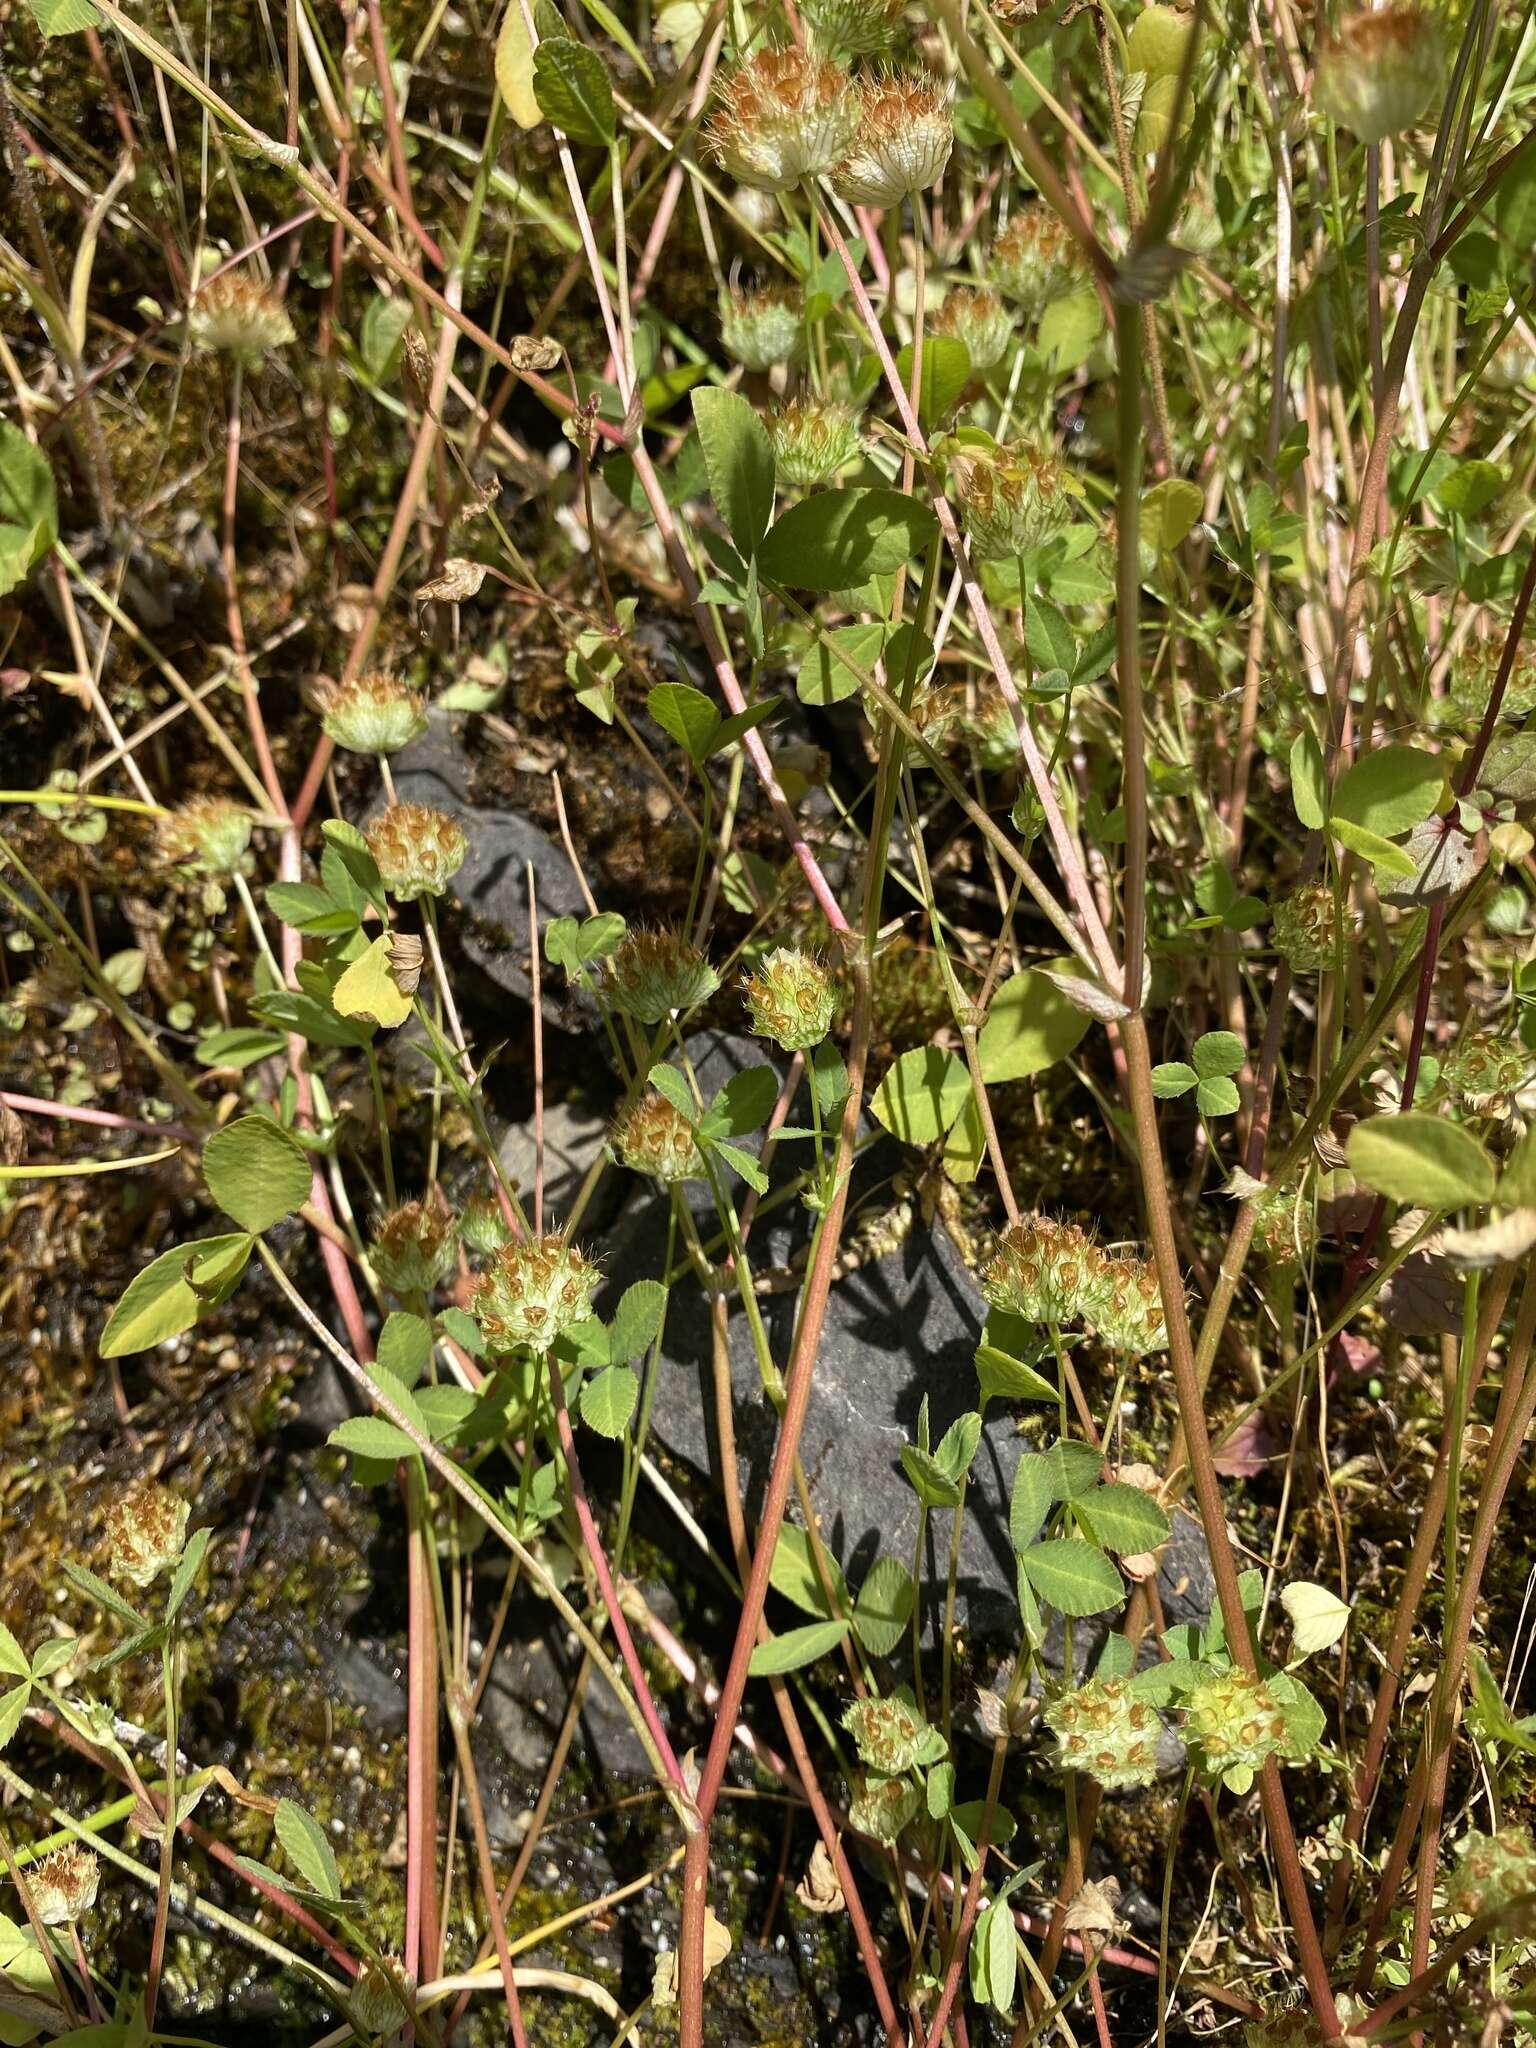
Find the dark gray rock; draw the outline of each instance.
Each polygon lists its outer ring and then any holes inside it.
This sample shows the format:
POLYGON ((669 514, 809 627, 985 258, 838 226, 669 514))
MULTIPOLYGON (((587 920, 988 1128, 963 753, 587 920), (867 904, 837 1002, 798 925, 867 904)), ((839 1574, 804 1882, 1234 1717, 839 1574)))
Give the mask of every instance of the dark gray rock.
MULTIPOLYGON (((470 842, 467 858, 449 888, 462 913, 458 931, 465 954, 503 991, 525 1000, 531 995, 527 868, 533 863, 540 926, 564 914, 581 918, 588 913, 577 875, 564 851, 535 824, 513 811, 470 801, 471 763, 448 715, 434 712, 425 733, 394 758, 393 773, 399 800, 436 807, 458 818, 470 842)), ((543 1006, 546 1019, 571 1030, 587 1027, 590 1007, 566 991, 564 973, 551 971, 543 978, 543 1006)))
MULTIPOLYGON (((483 1699, 484 1723, 495 1735, 507 1764, 517 1773, 537 1783, 547 1767, 582 1664, 582 1646, 550 1605, 530 1594, 516 1599, 483 1699)), ((642 1743, 605 1680, 595 1672, 589 1675, 571 1753, 574 1765, 599 1778, 648 1779, 653 1775, 642 1743)), ((664 1587, 649 1584, 642 1589, 650 1606, 675 1626, 679 1616, 676 1603, 664 1587)))
MULTIPOLYGON (((976 1281, 942 1230, 929 1230, 918 1217, 896 1248, 838 1277, 832 1289, 800 1451, 826 1540, 855 1589, 878 1554, 892 1554, 911 1567, 919 1506, 899 1463, 902 1447, 915 1441, 920 1406, 926 1397, 933 1442, 978 1399, 974 1355, 986 1314, 976 1281)), ((957 1580, 957 1617, 979 1638, 1013 1643, 1018 1632, 1015 1560, 1008 1532, 1009 1499, 1021 1447, 1015 1410, 994 1403, 971 1471, 957 1580)), ((691 1275, 673 1287, 666 1322, 664 1373, 652 1419, 653 1437, 678 1459, 720 1482, 709 1310, 691 1275)), ((756 1521, 766 1491, 778 1429, 778 1413, 764 1389, 744 1313, 733 1296, 730 1326, 733 1419, 740 1485, 749 1521, 756 1521)), ((667 1204, 648 1192, 630 1201, 604 1251, 608 1286, 598 1308, 606 1311, 633 1279, 661 1274, 665 1252, 667 1204)), ((1199 1524, 1180 1512, 1159 1572, 1158 1588, 1167 1624, 1208 1619, 1214 1586, 1199 1524)), ((762 1216, 748 1247, 757 1274, 801 1265, 809 1249, 810 1219, 796 1204, 762 1216)), ((850 1222, 891 1205, 890 1174, 901 1156, 882 1139, 861 1152, 850 1194, 850 1222)), ((688 1046, 706 1093, 742 1066, 765 1058, 761 1042, 702 1032, 688 1046)), ((798 1291, 793 1282, 759 1300, 774 1359, 782 1371, 790 1357, 798 1291)), ((929 1516, 923 1579, 931 1597, 940 1597, 947 1572, 951 1517, 939 1511, 929 1516)), ((1110 1621, 1075 1629, 1078 1656, 1091 1658, 1110 1621)), ((791 1108, 790 1123, 809 1121, 804 1096, 791 1108)), ((713 1230, 713 1212, 698 1210, 702 1235, 713 1230)))

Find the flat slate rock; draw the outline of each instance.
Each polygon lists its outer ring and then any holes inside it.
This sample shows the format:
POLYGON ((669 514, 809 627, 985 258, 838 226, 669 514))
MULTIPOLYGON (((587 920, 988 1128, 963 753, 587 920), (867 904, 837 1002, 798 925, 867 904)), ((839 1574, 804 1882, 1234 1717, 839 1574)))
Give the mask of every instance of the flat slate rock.
MULTIPOLYGON (((978 1399, 974 1357, 986 1311, 974 1278, 944 1233, 915 1221, 900 1247, 839 1277, 832 1289, 800 1451, 826 1540, 855 1590, 877 1555, 892 1554, 911 1568, 919 1504, 899 1465, 902 1447, 914 1441, 920 1404, 927 1397, 933 1442, 978 1399)), ((1008 1500, 1022 1446, 1015 1409, 994 1403, 972 1468, 957 1580, 957 1615, 977 1637, 1014 1641, 1018 1631, 1015 1561, 1008 1533, 1008 1500)), ((675 1457, 719 1482, 708 1306, 691 1276, 674 1287, 668 1307, 662 1379, 652 1421, 653 1436, 675 1457)), ((778 1427, 776 1411, 764 1391, 744 1314, 735 1302, 730 1319, 733 1417, 740 1483, 749 1522, 755 1522, 766 1490, 778 1427)), ((643 1193, 622 1214, 605 1247, 606 1290, 598 1308, 609 1311, 624 1285, 663 1271, 667 1209, 663 1199, 643 1193)), ((1157 1583, 1167 1623, 1207 1620, 1213 1591, 1209 1562, 1197 1523, 1179 1514, 1157 1583)), ((788 1265, 809 1239, 809 1219, 798 1207, 763 1218, 749 1242, 756 1271, 788 1265)), ((763 1061, 762 1043, 701 1033, 689 1043, 706 1090, 736 1066, 763 1061)), ((781 1370, 788 1361, 798 1292, 792 1287, 759 1298, 774 1357, 781 1370)), ((951 1517, 939 1511, 929 1516, 924 1581, 942 1587, 947 1569, 951 1517)), ((855 1169, 852 1204, 890 1175, 892 1151, 882 1144, 855 1169)), ((1075 1638, 1085 1650, 1098 1630, 1080 1625, 1075 1638)))
MULTIPOLYGON (((527 868, 533 865, 541 926, 562 915, 586 916, 586 905, 576 873, 563 849, 517 811, 470 801, 471 761, 448 715, 433 711, 426 731, 393 759, 393 775, 399 800, 433 807, 451 814, 463 825, 468 841, 467 859, 448 887, 462 914, 458 929, 465 954, 501 989, 525 1001, 531 997, 527 868)), ((543 977, 542 1005, 546 1019, 567 1029, 585 1029, 592 1020, 590 1006, 566 990, 564 973, 550 972, 543 977)))

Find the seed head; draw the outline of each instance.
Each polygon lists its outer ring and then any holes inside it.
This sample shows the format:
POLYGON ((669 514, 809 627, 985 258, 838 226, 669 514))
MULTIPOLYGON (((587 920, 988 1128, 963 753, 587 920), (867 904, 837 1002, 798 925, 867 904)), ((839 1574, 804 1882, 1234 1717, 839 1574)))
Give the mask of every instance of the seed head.
POLYGON ((630 930, 607 961, 607 990, 615 1009, 641 1023, 654 1026, 677 1014, 689 1012, 705 1003, 719 988, 719 977, 701 952, 682 936, 669 930, 630 930))
POLYGON ((497 1196, 491 1189, 481 1189, 472 1195, 461 1211, 459 1225, 462 1240, 471 1251, 481 1255, 492 1254, 510 1240, 512 1234, 497 1196))
POLYGON ((795 949, 779 948, 766 955, 755 970, 744 978, 743 991, 752 1032, 772 1040, 786 1052, 805 1051, 819 1043, 830 1029, 836 1006, 836 986, 830 973, 820 961, 795 949))
POLYGON ((779 482, 810 489, 826 483, 863 453, 856 409, 834 401, 808 396, 789 399, 767 422, 779 482))
POLYGON ((370 1263, 381 1282, 403 1296, 427 1293, 447 1279, 455 1264, 457 1230, 454 1215, 439 1187, 434 1187, 425 1199, 402 1204, 379 1219, 370 1244, 370 1263))
POLYGON ((1151 1267, 1140 1258, 1120 1257, 1104 1261, 1099 1278, 1099 1293, 1089 1312, 1089 1321, 1102 1342, 1116 1352, 1136 1356, 1166 1349, 1168 1341, 1166 1323, 1159 1285, 1151 1267))
POLYGON ((705 148, 731 177, 745 185, 772 192, 784 191, 831 169, 852 143, 859 123, 860 100, 841 66, 794 47, 762 50, 724 79, 705 129, 705 148))
POLYGON ((1078 242, 1056 213, 1042 202, 1035 201, 1019 206, 994 244, 990 268, 992 277, 1001 290, 1032 315, 1038 315, 1053 300, 1081 287, 1087 280, 1086 265, 1078 242))
MULTIPOLYGON (((1273 913, 1273 938, 1278 950, 1295 971, 1321 970, 1335 965, 1339 928, 1337 909, 1332 889, 1325 884, 1310 884, 1296 890, 1292 895, 1275 905, 1273 913)), ((1344 935, 1346 941, 1353 932, 1353 918, 1349 918, 1344 935)))
POLYGON ((69 1844, 52 1852, 38 1866, 29 1881, 31 1900, 39 1921, 46 1927, 75 1924, 88 1912, 96 1900, 99 1884, 99 1864, 96 1855, 75 1844, 69 1844))
POLYGON ((1050 1702, 1042 1717, 1057 1738, 1060 1768, 1088 1773, 1108 1791, 1150 1784, 1156 1775, 1159 1719, 1152 1705, 1131 1693, 1126 1679, 1114 1678, 1106 1680, 1094 1679, 1050 1702))
POLYGON ((201 286, 188 311, 188 331, 193 344, 201 350, 228 353, 247 367, 254 367, 270 352, 295 340, 294 326, 281 301, 266 285, 239 272, 226 272, 201 286))
POLYGON ((706 1176, 704 1164, 693 1129, 686 1118, 662 1095, 653 1091, 640 1099, 616 1127, 613 1142, 619 1157, 628 1168, 669 1185, 706 1176))
POLYGON ((980 374, 994 367, 1004 357, 1014 338, 1014 322, 997 293, 988 287, 952 287, 933 320, 934 331, 962 342, 968 353, 972 370, 980 374))
POLYGON ((598 1268, 554 1233, 540 1238, 503 1245, 477 1282, 471 1308, 492 1351, 509 1351, 522 1346, 545 1353, 562 1333, 587 1318, 599 1277, 598 1268))
POLYGON ((1015 444, 985 450, 966 445, 955 458, 955 475, 972 552, 981 560, 1010 560, 1049 541, 1071 522, 1083 493, 1078 481, 1054 456, 1015 444))
POLYGON ((771 287, 748 293, 733 287, 720 300, 721 336, 724 349, 747 370, 761 373, 794 359, 801 352, 804 336, 802 301, 799 293, 786 288, 771 287))
POLYGON ((1417 121, 1441 89, 1445 67, 1445 43, 1438 17, 1406 0, 1401 4, 1390 4, 1349 14, 1322 42, 1317 53, 1312 95, 1315 108, 1367 144, 1375 144, 1403 133, 1417 121))
POLYGON ((903 0, 810 0, 800 11, 813 28, 822 49, 848 56, 874 56, 882 54, 892 43, 901 17, 903 0))
POLYGON ((326 697, 322 719, 323 729, 334 743, 349 751, 376 756, 397 753, 426 728, 425 699, 392 676, 372 672, 332 686, 326 697))
POLYGON ((982 1275, 982 1291, 992 1305, 1034 1323, 1064 1326, 1092 1319, 1102 1298, 1103 1275, 1109 1263, 1100 1249, 1080 1227, 1037 1214, 1021 1219, 1004 1230, 982 1275))
POLYGON ((1488 1912, 1507 1913, 1516 1906, 1519 1938, 1528 1938, 1536 1919, 1536 1844, 1526 1830, 1508 1826, 1492 1835, 1471 1830, 1461 1843, 1457 1862, 1445 1885, 1446 1906, 1452 1914, 1473 1918, 1488 1912))
POLYGON ((925 74, 888 73, 862 78, 858 84, 859 123, 851 144, 832 172, 832 187, 848 202, 886 209, 933 184, 945 170, 953 144, 953 124, 948 87, 925 74))
POLYGON ((1284 1712, 1264 1681, 1252 1672, 1236 1668, 1206 1679, 1188 1695, 1184 1732, 1189 1745, 1196 1750, 1205 1769, 1237 1792, 1247 1791, 1254 1775, 1271 1755, 1284 1749, 1286 1734, 1284 1712))
POLYGON ((393 804, 366 828, 365 837, 387 891, 401 902, 411 902, 423 896, 440 897, 467 857, 467 840, 461 825, 447 813, 416 804, 393 804))
POLYGON ((1441 1076, 1448 1089, 1474 1111, 1482 1111, 1514 1095, 1531 1080, 1533 1068, 1531 1053, 1516 1037, 1501 1037, 1491 1032, 1463 1032, 1442 1065, 1441 1076))
POLYGON ((157 821, 159 848, 167 860, 211 876, 232 875, 243 870, 252 832, 252 815, 242 807, 224 798, 196 798, 157 821))
POLYGON ((144 1481, 119 1497, 108 1511, 106 1521, 111 1576, 143 1588, 148 1587, 160 1574, 171 1569, 182 1555, 190 1512, 189 1503, 163 1485, 144 1481))

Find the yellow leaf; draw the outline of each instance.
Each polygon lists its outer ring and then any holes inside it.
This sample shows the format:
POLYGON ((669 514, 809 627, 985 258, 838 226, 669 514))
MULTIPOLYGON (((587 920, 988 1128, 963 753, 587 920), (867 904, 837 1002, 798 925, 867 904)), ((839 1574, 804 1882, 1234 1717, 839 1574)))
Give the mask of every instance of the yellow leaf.
POLYGON ((508 0, 496 47, 494 67, 497 84, 513 118, 523 130, 532 130, 545 119, 535 96, 533 81, 533 47, 524 16, 522 0, 508 0))
POLYGON ((1296 1582, 1283 1589, 1280 1596, 1281 1603, 1291 1623, 1296 1648, 1301 1658, 1329 1648, 1339 1640, 1349 1623, 1352 1611, 1347 1604, 1322 1586, 1311 1582, 1296 1582))
POLYGON ((387 1028, 398 1027, 412 1011, 411 999, 400 990, 390 971, 390 943, 387 936, 381 936, 343 972, 334 989, 332 999, 335 1010, 342 1016, 363 1018, 387 1028))

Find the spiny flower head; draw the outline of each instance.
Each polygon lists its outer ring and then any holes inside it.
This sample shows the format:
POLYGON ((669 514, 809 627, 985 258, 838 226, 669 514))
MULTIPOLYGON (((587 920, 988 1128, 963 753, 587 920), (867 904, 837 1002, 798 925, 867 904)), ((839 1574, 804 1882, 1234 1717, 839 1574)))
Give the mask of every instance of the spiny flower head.
POLYGON ((860 100, 841 66, 795 47, 762 50, 724 78, 705 130, 705 147, 728 174, 744 185, 772 192, 785 191, 832 168, 852 143, 859 122, 860 100))
POLYGON ((106 1516, 110 1575, 143 1589, 176 1564, 182 1554, 190 1512, 189 1503, 167 1487, 148 1480, 131 1488, 114 1502, 106 1516))
MULTIPOLYGON (((1330 969, 1335 963, 1339 933, 1338 911, 1333 891, 1327 884, 1308 884, 1273 906, 1272 930, 1276 948, 1295 971, 1330 969)), ((1345 934, 1346 940, 1354 922, 1350 919, 1345 934)))
MULTIPOLYGON (((1322 2026, 1310 2005, 1306 2002, 1291 2007, 1274 2010, 1243 2025, 1241 2036, 1243 2048, 1324 2048, 1325 2037, 1322 2026)), ((1349 2038, 1356 2022, 1365 2017, 1363 2002, 1349 1992, 1340 1992, 1335 1995, 1336 2012, 1349 2038)))
POLYGON ((588 1317, 592 1297, 600 1278, 598 1270, 574 1245, 567 1245, 558 1234, 551 1233, 535 1239, 511 1242, 501 1247, 475 1287, 471 1308, 492 1351, 509 1351, 523 1345, 536 1352, 546 1352, 561 1334, 588 1317))
POLYGON ((778 478, 783 483, 802 488, 813 488, 825 483, 863 454, 858 412, 851 406, 809 395, 788 400, 766 421, 778 478))
POLYGON ((660 1093, 653 1091, 642 1097, 620 1121, 614 1132, 614 1145, 620 1159, 630 1169, 670 1185, 690 1179, 704 1178, 705 1168, 693 1128, 686 1117, 660 1093))
POLYGON ((440 1285, 454 1269, 457 1239, 455 1217, 440 1189, 434 1187, 425 1199, 401 1204, 379 1219, 370 1244, 370 1263, 381 1282, 403 1296, 427 1292, 440 1285))
POLYGON ((1083 494, 1079 482, 1055 456, 1014 443, 987 449, 967 444, 954 456, 954 470, 972 552, 982 560, 1010 560, 1049 541, 1072 521, 1083 494))
POLYGON ((1098 1290, 1087 1317, 1101 1341, 1114 1351, 1136 1356, 1166 1349, 1168 1338, 1161 1293, 1154 1271, 1143 1259, 1124 1256, 1105 1260, 1099 1272, 1098 1290))
POLYGON ((239 272, 225 272, 200 287, 188 312, 188 331, 193 344, 201 350, 228 353, 248 367, 258 364, 266 354, 295 340, 295 328, 283 304, 266 285, 239 272))
POLYGON ((641 1023, 654 1026, 676 1013, 686 1013, 705 1003, 719 988, 719 977, 699 949, 674 931, 640 929, 627 932, 607 962, 607 993, 615 1009, 641 1023))
POLYGON ((243 870, 250 843, 253 822, 250 811, 227 799, 208 797, 194 799, 156 821, 160 851, 169 860, 209 876, 231 875, 243 870))
POLYGON ((483 1188, 476 1191, 465 1204, 460 1215, 460 1234, 467 1247, 476 1254, 487 1255, 494 1252, 510 1240, 512 1234, 499 1200, 493 1189, 483 1188))
POLYGON ((721 339, 726 352, 749 371, 762 373, 796 358, 804 341, 803 308, 800 293, 789 288, 771 287, 747 293, 733 286, 720 301, 721 339))
POLYGON ((924 74, 888 72, 860 78, 857 88, 859 114, 857 130, 848 149, 833 169, 831 182, 838 194, 850 203, 885 209, 932 185, 944 171, 953 146, 953 124, 948 86, 924 74))
POLYGON ((373 820, 364 834, 386 890, 402 903, 425 896, 440 897, 466 857, 468 845, 462 826, 446 812, 415 804, 393 804, 373 820))
POLYGON ((1100 1300, 1106 1257, 1081 1227, 1034 1214, 1010 1225, 1002 1234, 982 1274, 982 1291, 992 1305, 1031 1322, 1062 1326, 1090 1319, 1100 1300))
POLYGON ((326 696, 322 718, 323 730, 334 743, 349 751, 378 756, 394 754, 426 729, 425 699, 395 678, 381 673, 368 673, 333 685, 326 696))
MULTIPOLYGON (((1487 709, 1505 650, 1500 639, 1476 639, 1465 642, 1453 658, 1448 691, 1430 707, 1436 725, 1470 731, 1479 725, 1487 709)), ((1516 654, 1500 704, 1499 718, 1523 722, 1536 707, 1536 649, 1523 645, 1516 654)))
POLYGON ((1315 1205, 1291 1187, 1267 1187, 1259 1198, 1254 1230, 1254 1241, 1264 1253, 1281 1265, 1292 1265, 1309 1256, 1318 1239, 1315 1205))
POLYGON ((980 374, 994 367, 1005 355, 1014 337, 1014 321, 997 293, 988 287, 956 286, 948 292, 932 323, 934 331, 960 341, 966 347, 972 370, 980 374))
POLYGON ((1086 264, 1079 243, 1054 211, 1042 201, 1029 201, 1017 208, 993 247, 990 269, 995 283, 1030 314, 1039 314, 1050 301, 1082 286, 1087 280, 1086 264))
POLYGON ((916 1817, 922 1802, 922 1795, 918 1787, 904 1776, 886 1777, 871 1775, 850 1803, 849 1818, 854 1830, 884 1844, 894 1843, 908 1824, 916 1817))
POLYGON ((96 1855, 76 1844, 67 1844, 45 1857, 30 1878, 29 1889, 33 1906, 41 1925, 51 1927, 77 1923, 95 1902, 99 1885, 99 1863, 96 1855))
POLYGON ((1187 1740, 1211 1775, 1221 1778, 1232 1791, 1245 1792, 1266 1760, 1285 1746, 1286 1728, 1282 1708, 1263 1680, 1254 1673, 1238 1668, 1206 1678, 1187 1697, 1184 1732, 1187 1740))
POLYGON ((1348 14, 1318 48, 1312 93, 1316 108, 1366 144, 1376 144, 1401 134, 1414 124, 1441 88, 1447 51, 1438 17, 1408 0, 1348 14))
POLYGON ((1491 1835, 1471 1830, 1460 1845, 1457 1862, 1445 1884, 1446 1906, 1451 1913, 1473 1919, 1486 1912, 1504 1913, 1518 1904, 1519 1933, 1527 1935, 1536 1919, 1536 1844, 1526 1830, 1508 1826, 1491 1835))
POLYGON ((1525 1086, 1532 1077, 1533 1066, 1531 1053, 1517 1038, 1500 1036, 1491 1032, 1464 1031, 1442 1064, 1441 1077, 1448 1089, 1474 1110, 1485 1108, 1501 1098, 1509 1098, 1525 1086))
POLYGON ((1057 1738, 1060 1768, 1088 1773, 1108 1791, 1150 1784, 1156 1775, 1159 1721, 1155 1708, 1132 1692, 1125 1678, 1092 1679, 1073 1691, 1061 1695, 1046 1706, 1043 1718, 1057 1738))
POLYGON ((819 43, 824 49, 850 56, 871 56, 881 54, 890 46, 900 19, 903 0, 807 0, 800 13, 814 28, 819 43))
POLYGON ((909 1695, 900 1692, 887 1698, 868 1696, 852 1701, 843 1715, 843 1725, 853 1736, 861 1761, 883 1774, 894 1778, 914 1768, 939 1762, 949 1751, 943 1734, 928 1722, 909 1695))
POLYGON ((778 948, 764 956, 756 969, 744 977, 743 992, 752 1033, 771 1039, 787 1052, 805 1051, 819 1043, 830 1029, 836 1005, 836 989, 831 973, 820 961, 794 948, 778 948))

